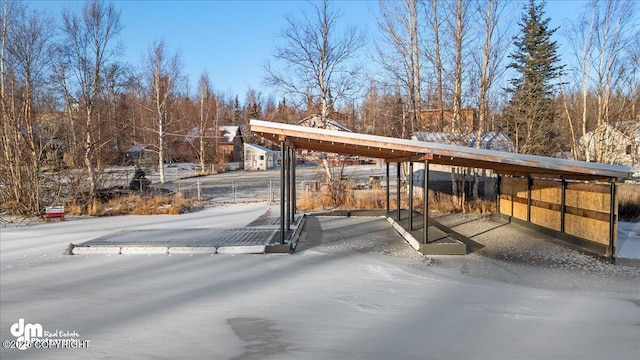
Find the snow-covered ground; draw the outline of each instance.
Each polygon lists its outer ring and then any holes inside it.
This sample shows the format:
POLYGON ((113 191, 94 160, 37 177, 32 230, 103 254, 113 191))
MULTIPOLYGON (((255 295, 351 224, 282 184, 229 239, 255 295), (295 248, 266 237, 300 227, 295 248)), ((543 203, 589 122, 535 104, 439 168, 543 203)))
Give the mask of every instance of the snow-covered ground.
POLYGON ((618 222, 618 235, 617 239, 618 243, 618 257, 632 259, 640 259, 640 222, 635 223, 625 222, 618 222))
MULTIPOLYGON (((498 227, 487 219, 467 219, 485 232, 473 238, 486 247, 468 256, 421 257, 382 218, 307 218, 298 251, 292 255, 62 255, 69 243, 78 243, 125 229, 226 228, 243 227, 266 211, 268 204, 255 203, 212 207, 194 213, 175 216, 137 216, 98 218, 72 218, 67 221, 0 228, 0 287, 2 359, 475 359, 637 359, 640 352, 640 268, 627 265, 611 265, 556 245, 540 245, 538 240, 510 226, 498 227), (86 347, 74 349, 5 349, 16 340, 10 329, 19 333, 19 319, 35 326, 39 324, 54 340, 70 335, 86 347), (495 256, 491 249, 499 246, 508 256, 495 256)), ((463 218, 450 218, 460 223, 457 230, 464 231, 463 218)))

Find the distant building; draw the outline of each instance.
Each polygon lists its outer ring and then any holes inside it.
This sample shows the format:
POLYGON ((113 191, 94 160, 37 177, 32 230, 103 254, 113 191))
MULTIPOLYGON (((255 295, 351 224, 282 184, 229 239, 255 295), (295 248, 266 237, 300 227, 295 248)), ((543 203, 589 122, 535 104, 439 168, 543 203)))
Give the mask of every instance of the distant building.
POLYGON ((241 131, 239 126, 219 126, 216 135, 218 140, 217 143, 218 148, 217 153, 223 157, 223 162, 227 163, 236 162, 242 162, 242 159, 244 147, 244 141, 242 137, 241 131))
POLYGON ((307 127, 318 128, 324 128, 329 130, 340 131, 353 132, 350 129, 336 121, 329 118, 326 119, 327 124, 326 128, 324 125, 321 116, 316 114, 317 115, 312 115, 305 118, 297 122, 296 125, 307 127))
POLYGON ((147 148, 149 146, 142 144, 138 145, 135 145, 129 149, 126 150, 123 155, 123 164, 132 165, 141 165, 150 163, 153 160, 149 159, 147 148))
POLYGON ((422 123, 425 129, 436 130, 447 132, 460 132, 464 133, 473 131, 478 128, 477 110, 473 108, 464 108, 460 110, 460 118, 459 123, 456 125, 456 129, 452 129, 453 117, 454 113, 453 110, 447 109, 429 109, 421 111, 421 117, 422 123))
POLYGON ((579 143, 583 150, 589 151, 589 160, 602 163, 637 167, 640 162, 640 124, 634 124, 625 126, 615 127, 610 124, 604 124, 580 138, 579 143))
POLYGON ((478 135, 474 132, 470 132, 462 134, 456 134, 449 132, 415 132, 412 137, 412 140, 431 142, 442 144, 447 144, 459 146, 466 146, 498 151, 509 152, 514 152, 514 146, 513 142, 505 132, 482 132, 478 141, 478 135), (479 147, 477 144, 479 140, 479 147))
POLYGON ((266 170, 274 168, 279 158, 279 153, 256 144, 244 143, 244 170, 266 170))
MULTIPOLYGON (((243 157, 243 146, 244 142, 241 131, 240 126, 219 126, 216 131, 213 127, 205 129, 206 131, 203 135, 208 144, 218 156, 218 160, 222 163, 242 162, 243 157)), ((200 135, 200 130, 197 126, 190 129, 183 142, 192 143, 197 142, 200 135)), ((192 160, 184 160, 187 161, 194 161, 192 160)))

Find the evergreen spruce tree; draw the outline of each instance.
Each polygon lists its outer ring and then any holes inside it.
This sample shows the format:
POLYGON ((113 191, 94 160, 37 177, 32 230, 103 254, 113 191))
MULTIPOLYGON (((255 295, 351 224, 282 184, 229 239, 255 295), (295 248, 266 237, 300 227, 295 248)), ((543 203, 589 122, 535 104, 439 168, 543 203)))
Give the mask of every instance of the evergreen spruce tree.
POLYGON ((146 178, 146 174, 145 173, 142 169, 138 167, 135 171, 133 178, 131 181, 129 185, 129 189, 131 190, 138 191, 144 191, 148 190, 151 181, 146 178))
POLYGON ((543 155, 548 155, 558 150, 554 142, 556 129, 554 103, 554 93, 558 85, 556 80, 560 78, 564 66, 559 64, 560 59, 557 53, 557 43, 550 39, 557 29, 549 29, 549 18, 544 18, 544 1, 537 4, 534 0, 530 0, 524 8, 524 12, 520 22, 521 32, 515 39, 515 51, 509 55, 512 61, 508 67, 514 69, 518 76, 510 80, 511 87, 507 90, 512 94, 507 111, 507 122, 508 128, 516 144, 516 152, 543 155))
POLYGON ((239 100, 237 95, 236 94, 234 101, 233 124, 235 125, 239 125, 242 117, 242 110, 240 106, 239 100))

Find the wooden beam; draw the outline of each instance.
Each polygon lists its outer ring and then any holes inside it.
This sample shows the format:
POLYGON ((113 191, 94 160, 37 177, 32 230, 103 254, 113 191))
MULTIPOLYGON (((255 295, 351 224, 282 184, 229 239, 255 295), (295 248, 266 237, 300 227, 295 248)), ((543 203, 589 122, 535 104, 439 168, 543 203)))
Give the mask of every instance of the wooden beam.
POLYGON ((431 154, 418 154, 410 156, 395 158, 387 158, 384 160, 388 163, 396 163, 401 162, 399 163, 410 162, 422 162, 426 160, 433 160, 433 155, 431 154))

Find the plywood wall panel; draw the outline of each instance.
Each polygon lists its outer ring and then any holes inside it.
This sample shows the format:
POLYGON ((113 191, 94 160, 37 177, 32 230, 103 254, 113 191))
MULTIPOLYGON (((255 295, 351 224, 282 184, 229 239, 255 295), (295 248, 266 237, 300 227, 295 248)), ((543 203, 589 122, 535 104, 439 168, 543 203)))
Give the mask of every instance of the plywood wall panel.
POLYGON ((609 222, 586 218, 568 214, 566 216, 565 229, 565 233, 575 236, 600 244, 605 245, 609 245, 609 222))

